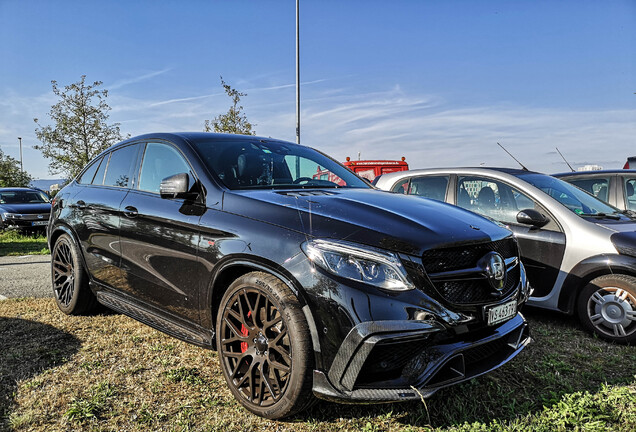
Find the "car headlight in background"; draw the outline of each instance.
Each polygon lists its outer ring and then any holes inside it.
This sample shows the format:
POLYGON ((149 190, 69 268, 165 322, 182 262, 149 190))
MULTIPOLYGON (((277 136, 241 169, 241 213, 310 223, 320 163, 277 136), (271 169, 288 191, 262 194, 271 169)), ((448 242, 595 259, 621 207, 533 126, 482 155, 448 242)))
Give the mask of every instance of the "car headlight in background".
POLYGON ((347 242, 326 240, 311 240, 301 245, 303 251, 311 261, 325 270, 340 277, 367 283, 386 290, 403 291, 410 290, 414 287, 399 259, 394 253, 347 242))
POLYGON ((22 214, 12 213, 2 213, 2 218, 5 219, 18 219, 22 218, 22 214))

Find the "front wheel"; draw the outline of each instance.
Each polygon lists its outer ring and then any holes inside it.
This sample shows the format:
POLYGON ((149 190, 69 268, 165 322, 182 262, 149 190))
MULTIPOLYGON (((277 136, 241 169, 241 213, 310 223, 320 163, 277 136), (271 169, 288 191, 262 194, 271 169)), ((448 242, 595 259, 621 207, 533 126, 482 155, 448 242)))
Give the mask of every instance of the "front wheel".
POLYGON ((636 344, 636 278, 627 275, 616 274, 601 276, 591 281, 582 291, 578 300, 578 313, 581 323, 589 330, 606 340, 621 343, 636 344))
POLYGON ((225 293, 219 306, 216 340, 220 364, 226 381, 235 398, 248 410, 262 417, 277 419, 290 416, 309 407, 314 401, 312 390, 313 353, 311 346, 311 338, 307 323, 297 298, 287 286, 276 277, 260 272, 251 272, 234 281, 225 293))

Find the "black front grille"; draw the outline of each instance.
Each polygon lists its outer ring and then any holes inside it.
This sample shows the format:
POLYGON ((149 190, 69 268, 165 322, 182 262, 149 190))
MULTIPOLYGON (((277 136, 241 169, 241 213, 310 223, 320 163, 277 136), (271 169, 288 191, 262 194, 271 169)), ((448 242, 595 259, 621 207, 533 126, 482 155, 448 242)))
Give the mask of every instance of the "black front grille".
POLYGON ((498 241, 473 245, 437 249, 426 251, 423 255, 422 262, 427 272, 432 273, 462 269, 476 266, 478 260, 491 251, 495 251, 505 258, 518 256, 516 241, 512 238, 507 238, 498 241))
POLYGON ((516 286, 519 280, 519 266, 517 265, 509 271, 507 275, 506 284, 500 292, 496 292, 490 285, 486 279, 456 280, 444 281, 436 281, 434 284, 442 296, 451 303, 464 305, 471 304, 488 303, 507 296, 516 286))
MULTIPOLYGON (((479 260, 489 252, 495 251, 505 258, 518 257, 518 251, 516 242, 512 237, 502 240, 474 245, 437 249, 425 252, 422 258, 424 267, 429 275, 444 272, 475 268, 479 260)), ((440 296, 448 302, 458 305, 473 305, 489 303, 508 296, 516 287, 519 281, 520 275, 519 264, 508 270, 506 284, 501 291, 496 291, 490 284, 488 280, 477 274, 472 278, 445 278, 434 279, 433 283, 440 296)))

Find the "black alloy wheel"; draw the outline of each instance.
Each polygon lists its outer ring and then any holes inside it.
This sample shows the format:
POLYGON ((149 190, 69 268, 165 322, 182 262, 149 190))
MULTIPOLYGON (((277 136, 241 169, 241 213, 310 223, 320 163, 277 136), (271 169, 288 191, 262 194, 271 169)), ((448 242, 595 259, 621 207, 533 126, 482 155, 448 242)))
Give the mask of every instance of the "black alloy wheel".
POLYGON ((77 247, 69 235, 63 234, 57 240, 52 250, 51 269, 52 283, 55 299, 59 309, 66 314, 71 315, 80 315, 88 312, 94 309, 97 305, 97 301, 88 284, 88 277, 79 255, 77 247))
POLYGON ((310 348, 310 337, 305 318, 296 298, 286 285, 276 278, 261 272, 253 272, 241 277, 228 288, 221 302, 217 319, 217 347, 221 365, 226 381, 235 397, 249 410, 258 415, 272 419, 286 417, 308 407, 315 400, 311 391, 313 354, 310 348))

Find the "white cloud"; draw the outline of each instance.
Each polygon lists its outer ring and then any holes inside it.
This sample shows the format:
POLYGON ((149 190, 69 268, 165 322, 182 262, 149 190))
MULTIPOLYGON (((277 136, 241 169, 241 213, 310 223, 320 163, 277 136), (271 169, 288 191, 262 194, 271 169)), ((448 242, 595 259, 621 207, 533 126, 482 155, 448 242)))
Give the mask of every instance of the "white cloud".
MULTIPOLYGON (((627 156, 635 155, 633 139, 636 134, 636 110, 576 110, 530 107, 512 104, 485 106, 455 106, 437 95, 411 94, 398 86, 382 91, 358 93, 350 89, 313 85, 303 92, 301 123, 302 143, 319 149, 342 161, 347 155, 355 159, 359 151, 363 159, 397 159, 404 155, 412 168, 448 166, 474 166, 483 163, 492 166, 516 166, 515 162, 495 144, 500 142, 530 169, 546 172, 564 171, 568 168, 554 150, 557 146, 574 167, 595 163, 608 168, 621 168, 627 156)), ((110 94, 107 102, 112 108, 110 122, 121 122, 122 132, 134 135, 156 131, 202 131, 204 120, 227 111, 231 101, 223 92, 163 100, 131 97, 123 90, 110 94)), ((46 115, 57 98, 50 92, 30 97, 8 93, 0 95, 0 147, 14 158, 19 154, 17 136, 22 136, 25 147, 25 169, 36 177, 47 177, 46 162, 31 146, 36 143, 34 117, 39 117, 44 125, 50 123, 46 115)), ((295 141, 295 91, 292 85, 255 86, 245 91, 249 95, 241 100, 248 117, 260 135, 295 141)))

